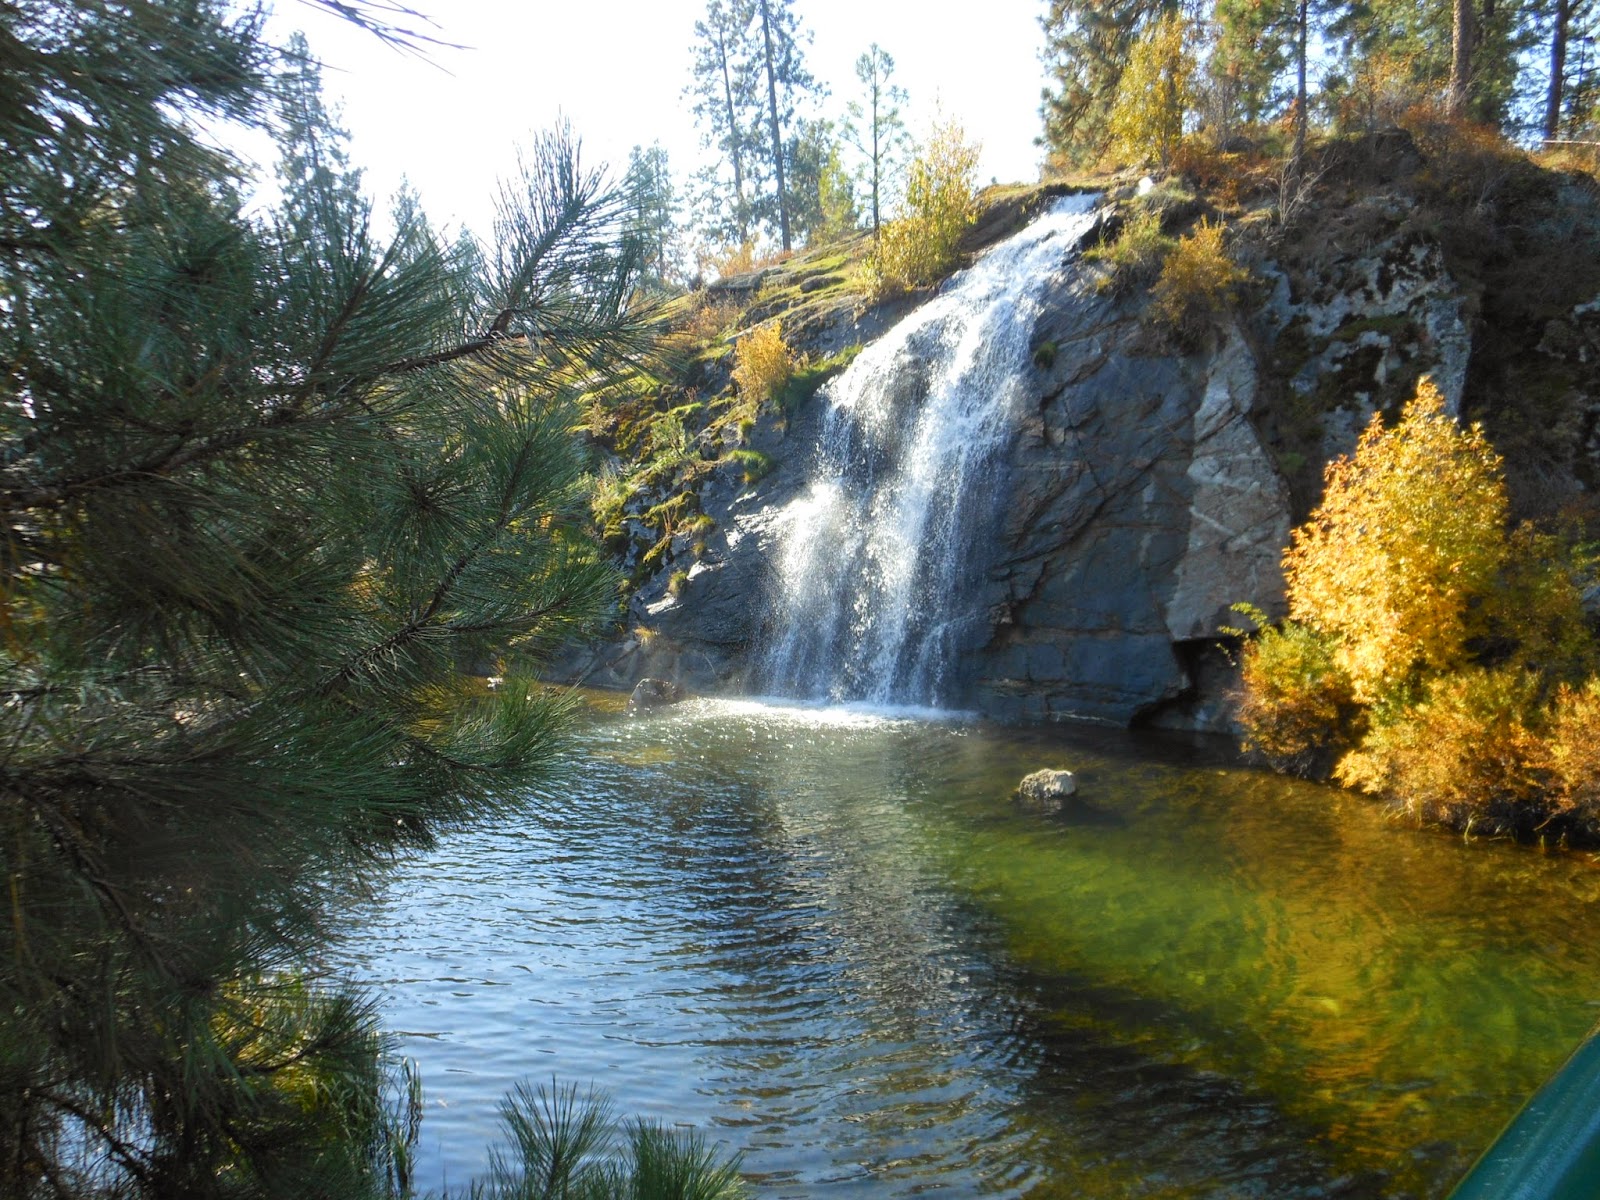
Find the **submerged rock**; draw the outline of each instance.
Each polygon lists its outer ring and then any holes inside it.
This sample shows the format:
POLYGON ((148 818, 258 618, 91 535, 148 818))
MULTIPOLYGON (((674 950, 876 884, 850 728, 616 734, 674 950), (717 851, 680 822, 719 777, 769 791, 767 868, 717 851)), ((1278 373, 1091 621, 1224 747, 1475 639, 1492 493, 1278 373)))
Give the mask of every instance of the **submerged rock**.
POLYGON ((672 705, 683 700, 686 695, 684 689, 674 682, 653 677, 645 677, 636 685, 629 699, 628 709, 630 713, 672 705))
POLYGON ((1044 769, 1029 774, 1019 783, 1016 794, 1019 802, 1029 808, 1045 812, 1059 811, 1065 799, 1076 794, 1078 785, 1072 772, 1058 769, 1044 769))

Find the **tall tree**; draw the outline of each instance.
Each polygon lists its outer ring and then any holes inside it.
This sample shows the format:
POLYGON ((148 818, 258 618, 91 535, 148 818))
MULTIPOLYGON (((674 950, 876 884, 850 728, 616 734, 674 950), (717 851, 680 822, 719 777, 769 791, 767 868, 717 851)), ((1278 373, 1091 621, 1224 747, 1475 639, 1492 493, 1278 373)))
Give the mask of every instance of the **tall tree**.
POLYGON ((1237 119, 1255 123, 1279 113, 1287 100, 1284 75, 1289 71, 1294 55, 1294 0, 1216 0, 1212 16, 1215 37, 1206 66, 1213 91, 1220 93, 1213 106, 1220 110, 1217 118, 1224 134, 1237 119))
POLYGON ((1552 23, 1549 78, 1542 130, 1546 140, 1555 140, 1561 128, 1566 74, 1566 58, 1569 36, 1572 27, 1573 5, 1572 0, 1556 0, 1552 23))
POLYGON ((793 0, 756 0, 760 26, 760 66, 766 89, 768 136, 767 151, 775 185, 775 203, 782 250, 792 249, 791 202, 786 187, 784 167, 785 130, 793 124, 800 97, 817 90, 816 82, 803 65, 802 42, 809 41, 809 34, 802 29, 793 0))
POLYGON ((1576 79, 1570 68, 1570 49, 1575 43, 1585 51, 1595 42, 1597 9, 1592 0, 1555 0, 1548 10, 1549 69, 1540 128, 1545 138, 1554 139, 1580 124, 1579 115, 1592 106, 1593 73, 1581 55, 1576 79))
POLYGON ((623 182, 623 190, 629 206, 629 233, 638 243, 641 253, 642 282, 655 291, 666 291, 674 274, 674 244, 677 226, 677 197, 666 150, 658 141, 648 148, 634 146, 630 152, 629 166, 623 182))
POLYGON ((1142 162, 1154 155, 1165 171, 1182 136, 1185 117, 1193 103, 1192 81, 1198 66, 1191 48, 1192 28, 1178 13, 1169 14, 1151 24, 1131 49, 1109 117, 1112 144, 1131 162, 1142 162))
POLYGON ((715 150, 731 173, 731 194, 714 164, 702 179, 716 232, 733 235, 741 244, 751 239, 752 215, 747 184, 752 154, 758 153, 761 140, 757 130, 760 113, 755 66, 757 57, 753 41, 754 8, 750 0, 708 0, 705 16, 694 25, 690 83, 685 90, 693 100, 692 107, 705 149, 715 150))
POLYGON ((900 109, 909 99, 904 89, 892 82, 895 65, 891 55, 875 42, 856 61, 855 72, 862 89, 861 98, 850 101, 847 107, 848 116, 842 128, 843 137, 862 155, 862 170, 870 195, 872 227, 875 237, 880 233, 883 201, 888 178, 901 158, 909 151, 911 140, 900 109))
POLYGON ((522 177, 504 189, 496 243, 458 255, 405 215, 393 239, 375 235, 303 58, 284 66, 262 38, 259 14, 216 0, 106 6, 98 0, 51 0, 0 8, 7 101, 0 109, 0 542, 1 640, 0 860, 10 905, 0 936, 0 1193, 14 1197, 360 1196, 383 1190, 383 1125, 375 1032, 358 995, 295 977, 315 956, 333 905, 404 847, 516 798, 549 764, 562 706, 514 680, 493 694, 463 681, 456 665, 542 644, 587 622, 610 602, 610 576, 578 534, 582 470, 569 437, 573 392, 645 346, 637 319, 622 309, 634 271, 616 252, 623 212, 564 130, 538 140, 522 177), (266 216, 242 216, 234 167, 194 131, 199 119, 271 122, 285 97, 284 205, 266 216))
POLYGON ((1052 159, 1061 164, 1092 162, 1100 156, 1109 141, 1109 118, 1132 47, 1151 22, 1163 15, 1180 10, 1179 0, 1051 0, 1042 19, 1045 36, 1043 58, 1053 82, 1042 94, 1044 131, 1040 140, 1052 159))
POLYGON ((1474 120, 1503 127, 1515 126, 1523 68, 1535 34, 1531 5, 1490 0, 1431 0, 1423 5, 1410 0, 1367 0, 1360 4, 1337 6, 1327 27, 1345 76, 1358 77, 1371 65, 1382 64, 1387 75, 1402 68, 1419 96, 1442 94, 1448 108, 1474 120))
POLYGON ((842 162, 839 139, 832 123, 828 120, 801 118, 786 150, 787 175, 793 200, 792 224, 794 235, 809 246, 841 237, 856 229, 858 218, 851 179, 842 162))
POLYGON ((1478 39, 1474 0, 1452 0, 1452 18, 1451 51, 1447 106, 1447 110, 1454 115, 1465 115, 1469 101, 1473 69, 1473 55, 1478 39))

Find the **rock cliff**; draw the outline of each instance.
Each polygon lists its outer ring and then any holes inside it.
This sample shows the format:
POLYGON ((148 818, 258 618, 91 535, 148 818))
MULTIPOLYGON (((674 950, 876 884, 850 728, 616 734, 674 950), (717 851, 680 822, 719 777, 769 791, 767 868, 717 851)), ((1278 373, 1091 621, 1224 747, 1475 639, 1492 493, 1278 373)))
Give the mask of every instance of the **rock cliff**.
MULTIPOLYGON (((1405 194, 1381 191, 1357 196, 1317 236, 1254 235, 1243 221, 1234 238, 1254 277, 1249 297, 1188 346, 1152 336, 1143 292, 1106 287, 1109 268, 1076 260, 1056 273, 1033 330, 1034 359, 1005 456, 1003 527, 968 567, 980 588, 988 632, 962 653, 959 703, 1002 719, 1081 719, 1217 730, 1228 728, 1228 665, 1217 639, 1235 601, 1281 610, 1280 558, 1292 525, 1312 503, 1324 460, 1349 448, 1372 411, 1392 411, 1423 373, 1432 374, 1457 408, 1474 417, 1494 408, 1472 394, 1483 373, 1505 374, 1503 346, 1480 368, 1484 309, 1492 306, 1493 272, 1419 228, 1405 194), (1464 260, 1476 277, 1458 278, 1464 260)), ((756 481, 736 461, 715 462, 695 475, 701 532, 668 534, 630 601, 626 633, 608 644, 569 653, 561 665, 569 676, 622 687, 649 673, 701 690, 739 690, 750 680, 751 655, 772 637, 771 587, 781 513, 804 487, 826 400, 825 391, 784 414, 765 414, 738 440, 775 467, 756 481)), ((1555 493, 1583 495, 1594 474, 1594 372, 1598 301, 1569 279, 1527 350, 1559 368, 1570 424, 1555 493)), ((825 354, 875 335, 907 309, 903 300, 892 310, 835 309, 801 326, 803 343, 825 354)), ((1108 236, 1117 212, 1114 194, 1085 242, 1108 236)), ((642 508, 665 501, 670 484, 633 502, 642 508)), ((1017 223, 1014 211, 991 222, 994 237, 1017 223)), ((1586 194, 1567 200, 1592 218, 1593 200, 1586 194)), ((910 381, 896 404, 920 403, 910 381)), ((1178 210, 1168 221, 1179 228, 1194 213, 1178 210)))

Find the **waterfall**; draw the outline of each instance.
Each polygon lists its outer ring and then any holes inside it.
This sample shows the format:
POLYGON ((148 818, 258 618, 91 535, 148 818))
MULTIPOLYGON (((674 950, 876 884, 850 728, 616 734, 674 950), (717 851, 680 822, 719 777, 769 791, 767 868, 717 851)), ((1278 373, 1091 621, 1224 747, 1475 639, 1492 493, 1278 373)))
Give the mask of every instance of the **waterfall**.
POLYGON ((995 536, 1007 492, 1003 453, 1031 362, 1029 341, 1044 294, 1093 221, 1095 195, 1066 196, 1024 230, 998 245, 870 346, 821 395, 827 405, 809 484, 781 515, 772 634, 758 658, 756 682, 766 691, 812 699, 941 706, 957 700, 953 665, 989 628, 979 602, 987 543, 995 536))

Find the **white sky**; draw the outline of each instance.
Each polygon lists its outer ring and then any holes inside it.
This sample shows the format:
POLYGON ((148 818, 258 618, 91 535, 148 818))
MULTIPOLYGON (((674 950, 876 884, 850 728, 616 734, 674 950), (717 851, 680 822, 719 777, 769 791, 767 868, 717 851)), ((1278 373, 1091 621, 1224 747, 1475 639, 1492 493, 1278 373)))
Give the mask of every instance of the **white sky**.
MULTIPOLYGON (((324 64, 327 98, 342 105, 353 161, 366 170, 366 189, 384 205, 404 176, 410 178, 434 221, 487 231, 496 181, 513 171, 517 146, 561 113, 570 118, 591 160, 625 169, 629 147, 661 140, 677 177, 689 175, 700 153, 693 119, 684 96, 694 23, 704 12, 704 0, 410 0, 437 23, 437 36, 467 49, 434 48, 426 60, 390 49, 373 37, 306 4, 280 0, 269 30, 278 39, 301 27, 324 64)), ((1044 0, 990 0, 979 8, 947 9, 916 0, 796 0, 803 23, 815 35, 806 60, 813 74, 832 89, 821 114, 838 119, 855 93, 854 60, 875 40, 896 59, 895 79, 911 93, 906 112, 914 134, 924 131, 938 104, 983 145, 980 178, 1013 181, 1036 179, 1039 94, 1045 80, 1038 56, 1044 0)))

